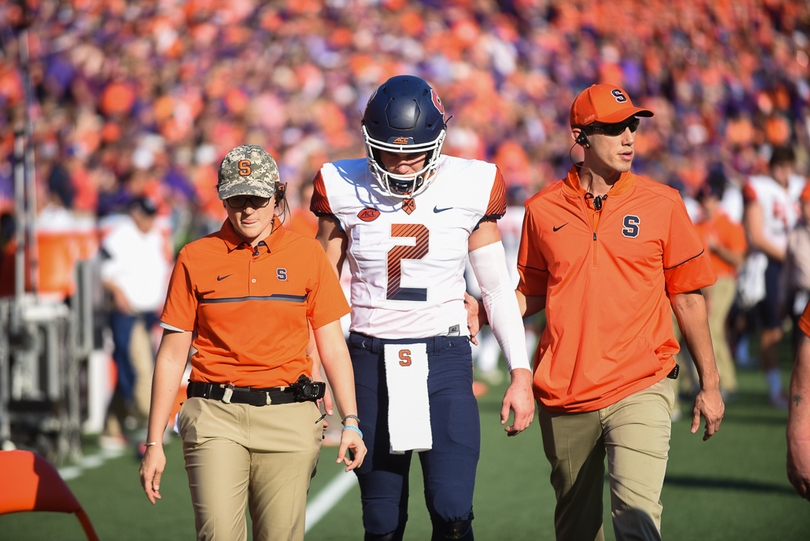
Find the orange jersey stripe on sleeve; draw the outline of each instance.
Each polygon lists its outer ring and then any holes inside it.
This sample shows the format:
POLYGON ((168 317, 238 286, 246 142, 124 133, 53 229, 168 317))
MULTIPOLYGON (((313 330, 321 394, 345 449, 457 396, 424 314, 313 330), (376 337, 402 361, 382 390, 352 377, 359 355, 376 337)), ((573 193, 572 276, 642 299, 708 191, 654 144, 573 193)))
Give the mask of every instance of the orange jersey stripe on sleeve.
POLYGON ((327 196, 324 182, 321 171, 319 171, 314 180, 314 190, 310 205, 310 210, 318 216, 331 215, 333 214, 327 196))
POLYGON ((497 218, 501 218, 506 212, 506 192, 505 183, 500 169, 496 169, 496 174, 490 194, 490 200, 484 216, 482 219, 497 218))

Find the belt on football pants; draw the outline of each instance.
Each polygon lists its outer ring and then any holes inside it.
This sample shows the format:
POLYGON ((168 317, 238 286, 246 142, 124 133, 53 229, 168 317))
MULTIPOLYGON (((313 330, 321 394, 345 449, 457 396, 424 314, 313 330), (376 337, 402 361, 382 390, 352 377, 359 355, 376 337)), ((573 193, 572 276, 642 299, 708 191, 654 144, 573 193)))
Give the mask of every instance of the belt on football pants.
POLYGON ((679 370, 679 365, 676 364, 674 368, 672 370, 666 377, 670 379, 676 379, 678 378, 679 370))
POLYGON ((189 382, 187 389, 187 398, 198 397, 230 403, 248 404, 255 406, 261 406, 275 404, 289 404, 297 401, 292 387, 255 388, 247 387, 238 387, 222 384, 198 382, 189 382))

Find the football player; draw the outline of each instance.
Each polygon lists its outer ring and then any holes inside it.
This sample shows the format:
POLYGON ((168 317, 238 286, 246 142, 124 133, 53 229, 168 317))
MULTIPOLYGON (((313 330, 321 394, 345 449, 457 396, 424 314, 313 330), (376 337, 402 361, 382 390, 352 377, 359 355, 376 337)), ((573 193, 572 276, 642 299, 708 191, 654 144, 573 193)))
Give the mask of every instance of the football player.
POLYGON ((396 76, 383 83, 369 99, 361 122, 367 158, 326 163, 317 174, 311 208, 319 217, 318 237, 339 274, 346 258, 350 267, 352 316, 349 341, 355 376, 361 430, 370 453, 357 473, 361 489, 365 540, 401 540, 407 518, 408 476, 412 453, 417 450, 422 465, 426 502, 433 525, 433 539, 473 539, 471 523, 474 482, 480 447, 479 413, 472 389, 472 358, 466 321, 464 269, 468 255, 480 285, 489 320, 509 365, 512 380, 502 402, 501 423, 506 424, 513 410, 514 422, 504 430, 513 436, 528 428, 534 414, 530 372, 521 320, 496 222, 505 212, 505 184, 495 164, 441 155, 447 129, 443 105, 436 91, 416 76, 396 76))

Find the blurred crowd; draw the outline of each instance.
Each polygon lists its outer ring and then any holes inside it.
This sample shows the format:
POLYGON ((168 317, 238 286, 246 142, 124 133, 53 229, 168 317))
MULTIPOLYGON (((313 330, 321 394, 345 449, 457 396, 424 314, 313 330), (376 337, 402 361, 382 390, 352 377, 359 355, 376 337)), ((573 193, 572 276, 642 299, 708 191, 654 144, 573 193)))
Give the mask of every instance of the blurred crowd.
POLYGON ((218 228, 225 216, 215 190, 217 168, 226 151, 244 142, 261 145, 277 159, 294 208, 301 184, 309 182, 323 161, 364 156, 359 125, 365 103, 373 89, 393 74, 411 73, 423 77, 437 89, 451 118, 445 153, 497 162, 511 186, 527 195, 564 175, 570 165, 569 107, 577 93, 594 82, 613 83, 627 90, 636 104, 656 111, 638 134, 636 171, 693 195, 711 170, 721 169, 733 183, 766 170, 772 147, 789 145, 797 152, 797 171, 807 175, 810 134, 810 4, 801 0, 617 0, 605 3, 588 0, 278 0, 267 2, 248 0, 33 0, 1 3, 0 52, 0 202, 3 212, 12 209, 15 132, 24 127, 28 80, 39 205, 57 204, 76 215, 97 219, 120 210, 134 197, 147 195, 158 202, 159 213, 170 221, 175 247, 218 228), (20 36, 27 36, 29 63, 21 63, 20 36))

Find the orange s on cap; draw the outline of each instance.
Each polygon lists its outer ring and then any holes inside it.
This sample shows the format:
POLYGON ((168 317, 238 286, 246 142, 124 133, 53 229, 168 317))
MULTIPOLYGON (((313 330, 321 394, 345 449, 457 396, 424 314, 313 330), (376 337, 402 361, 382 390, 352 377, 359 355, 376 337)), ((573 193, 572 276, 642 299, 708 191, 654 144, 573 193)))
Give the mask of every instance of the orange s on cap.
POLYGON ((618 87, 608 84, 595 84, 580 93, 573 103, 570 113, 570 123, 572 127, 586 126, 596 122, 607 124, 619 123, 632 116, 638 116, 649 117, 653 116, 653 112, 647 109, 635 107, 627 93, 618 87))

